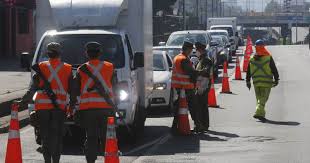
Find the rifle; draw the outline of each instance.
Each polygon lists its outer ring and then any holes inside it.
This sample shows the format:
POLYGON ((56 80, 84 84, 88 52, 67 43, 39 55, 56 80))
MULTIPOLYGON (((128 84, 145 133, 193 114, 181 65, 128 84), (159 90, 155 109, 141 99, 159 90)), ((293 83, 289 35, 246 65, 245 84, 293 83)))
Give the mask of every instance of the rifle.
POLYGON ((44 84, 43 87, 43 91, 45 92, 52 102, 53 106, 56 108, 60 108, 57 102, 57 97, 55 93, 53 91, 49 82, 45 77, 41 71, 40 68, 38 64, 36 64, 31 67, 33 71, 35 71, 38 76, 42 79, 44 84))
POLYGON ((130 134, 132 134, 131 130, 124 120, 124 117, 120 113, 116 104, 112 101, 108 92, 109 92, 108 88, 105 88, 101 83, 97 77, 92 73, 91 73, 89 69, 88 70, 86 63, 79 68, 79 69, 88 76, 94 81, 94 86, 92 88, 88 88, 87 91, 97 90, 98 94, 105 99, 105 100, 108 104, 112 106, 113 111, 118 114, 120 118, 123 122, 128 130, 130 134))

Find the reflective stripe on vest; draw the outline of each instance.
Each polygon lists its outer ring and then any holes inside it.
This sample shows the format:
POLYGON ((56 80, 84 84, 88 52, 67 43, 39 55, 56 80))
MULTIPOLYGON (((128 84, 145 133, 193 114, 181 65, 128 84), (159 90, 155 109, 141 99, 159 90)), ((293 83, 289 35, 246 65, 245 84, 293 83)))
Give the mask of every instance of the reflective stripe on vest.
POLYGON ((92 97, 90 98, 83 98, 79 101, 82 103, 97 102, 105 102, 107 101, 103 98, 96 98, 92 97))
MULTIPOLYGON (((60 109, 65 109, 65 105, 69 102, 69 98, 68 94, 64 88, 64 86, 60 78, 60 77, 64 77, 57 73, 60 73, 58 72, 64 69, 65 64, 62 62, 58 63, 58 65, 54 68, 53 68, 51 63, 49 62, 44 62, 42 66, 46 67, 45 72, 42 74, 47 75, 47 79, 50 84, 51 84, 52 90, 55 93, 56 97, 56 101, 59 105, 60 109), (53 85, 52 83, 53 79, 56 83, 56 86, 55 84, 53 85), (45 74, 48 73, 49 75, 45 74)), ((50 109, 54 108, 56 106, 53 106, 52 101, 48 96, 44 90, 37 90, 35 95, 34 98, 35 109, 37 110, 41 110, 50 109)))
MULTIPOLYGON (((49 99, 39 99, 35 101, 35 104, 52 104, 52 101, 49 99)), ((60 105, 66 105, 67 104, 66 100, 62 100, 58 99, 55 101, 60 105)))
POLYGON ((253 84, 254 84, 257 86, 271 87, 273 82, 273 76, 270 67, 269 68, 271 57, 269 56, 264 56, 266 57, 262 57, 261 60, 254 60, 254 58, 251 58, 250 63, 251 69, 251 75, 253 80, 253 84))
MULTIPOLYGON (((186 55, 180 54, 174 58, 174 65, 172 73, 171 84, 172 82, 172 88, 190 89, 193 89, 194 87, 194 83, 192 83, 190 79, 190 75, 185 74, 181 66, 181 63, 182 61, 187 59, 186 55)), ((192 63, 190 62, 189 62, 190 64, 192 63)))
MULTIPOLYGON (((97 106, 100 108, 104 106, 107 107, 111 107, 106 101, 104 98, 99 95, 97 90, 88 91, 88 90, 93 82, 93 79, 89 77, 88 78, 82 90, 82 93, 80 97, 80 110, 87 109, 90 103, 98 103, 96 104, 91 105, 93 106, 97 106), (93 97, 96 96, 98 97, 93 97), (94 95, 91 95, 92 94, 94 95)), ((101 71, 104 65, 104 62, 100 62, 97 66, 91 65, 93 64, 86 63, 88 67, 90 67, 92 70, 93 75, 97 77, 103 87, 107 93, 112 94, 112 89, 108 87, 102 75, 101 76, 101 71)), ((91 108, 93 107, 89 107, 91 108)))

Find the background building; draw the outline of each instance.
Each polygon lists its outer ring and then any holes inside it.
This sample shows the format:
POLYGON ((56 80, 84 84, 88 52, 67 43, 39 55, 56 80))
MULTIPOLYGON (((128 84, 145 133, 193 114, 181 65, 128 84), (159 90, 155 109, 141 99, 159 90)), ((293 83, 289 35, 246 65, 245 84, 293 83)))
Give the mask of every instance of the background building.
POLYGON ((0 0, 0 53, 0 57, 6 57, 15 56, 20 53, 25 51, 28 52, 32 52, 34 47, 33 39, 34 37, 34 18, 35 0, 0 0))

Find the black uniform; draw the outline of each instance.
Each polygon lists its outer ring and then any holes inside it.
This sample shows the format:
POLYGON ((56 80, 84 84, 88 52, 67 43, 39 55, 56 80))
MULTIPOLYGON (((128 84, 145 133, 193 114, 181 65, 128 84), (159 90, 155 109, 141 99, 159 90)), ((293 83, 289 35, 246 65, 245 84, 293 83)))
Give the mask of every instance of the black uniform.
MULTIPOLYGON (((97 153, 100 151, 104 151, 105 145, 107 122, 108 117, 115 117, 115 113, 113 109, 103 108, 89 108, 91 109, 78 111, 78 123, 84 128, 86 132, 85 151, 86 159, 88 163, 94 163, 97 158, 97 153)), ((77 73, 74 79, 74 91, 72 96, 74 101, 77 101, 76 97, 81 95, 81 77, 79 73, 77 73)), ((88 42, 85 48, 89 51, 94 51, 97 53, 99 53, 101 46, 98 42, 88 42)), ((117 77, 116 72, 114 72, 111 81, 114 95, 116 91, 114 90, 117 83, 117 77)))
MULTIPOLYGON (((85 129, 86 135, 86 140, 84 144, 85 148, 85 153, 87 162, 90 163, 95 162, 96 158, 97 160, 97 155, 98 151, 102 151, 105 147, 106 132, 107 122, 107 118, 110 117, 114 117, 115 115, 113 109, 97 108, 92 108, 88 110, 86 110, 78 111, 79 117, 79 123, 81 127, 85 129)), ((77 73, 75 78, 74 79, 75 83, 73 96, 75 97, 80 96, 81 80, 80 75, 77 73)), ((117 83, 116 73, 114 73, 113 77, 111 83, 112 81, 113 89, 117 83)))
MULTIPOLYGON (((42 150, 45 162, 50 163, 52 158, 53 162, 54 163, 55 163, 59 162, 61 153, 62 151, 62 146, 63 132, 64 126, 65 112, 63 111, 59 108, 53 108, 50 110, 40 110, 36 111, 36 114, 38 118, 38 123, 37 121, 38 126, 35 128, 37 133, 41 138, 42 150)), ((26 104, 31 102, 34 95, 37 90, 42 90, 39 86, 40 79, 38 75, 34 74, 32 78, 32 82, 30 86, 30 87, 26 93, 22 98, 21 104, 25 106, 26 104)), ((68 93, 71 94, 73 79, 72 74, 69 80, 69 84, 68 93)))
POLYGON ((209 126, 209 119, 208 100, 208 94, 210 90, 211 84, 211 78, 210 80, 211 73, 209 72, 212 72, 213 63, 206 53, 200 55, 202 56, 199 57, 199 61, 195 69, 200 71, 204 70, 204 73, 201 75, 209 79, 209 83, 207 89, 201 94, 200 95, 197 90, 195 93, 197 102, 196 103, 197 117, 196 117, 199 124, 197 129, 200 130, 208 130, 209 126))

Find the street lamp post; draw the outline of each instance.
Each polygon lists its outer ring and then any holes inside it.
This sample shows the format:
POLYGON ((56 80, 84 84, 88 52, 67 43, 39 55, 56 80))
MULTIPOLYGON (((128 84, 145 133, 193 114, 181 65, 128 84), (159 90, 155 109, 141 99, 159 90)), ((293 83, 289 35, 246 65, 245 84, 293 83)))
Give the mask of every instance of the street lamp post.
POLYGON ((186 30, 186 17, 185 4, 185 0, 183 0, 183 29, 186 30))

